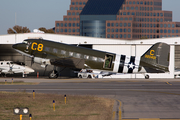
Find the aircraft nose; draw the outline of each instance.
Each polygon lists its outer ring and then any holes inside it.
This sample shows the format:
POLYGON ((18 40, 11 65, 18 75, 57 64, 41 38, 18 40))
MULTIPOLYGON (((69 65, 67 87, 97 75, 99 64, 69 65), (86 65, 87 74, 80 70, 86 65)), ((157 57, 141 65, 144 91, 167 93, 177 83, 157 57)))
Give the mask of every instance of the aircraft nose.
POLYGON ((26 45, 22 43, 18 43, 20 44, 16 44, 12 45, 12 48, 19 50, 22 50, 26 49, 26 45))
POLYGON ((17 44, 13 44, 15 45, 12 45, 12 48, 17 49, 17 44))
POLYGON ((25 72, 30 73, 31 73, 35 71, 31 68, 27 66, 25 66, 25 72))

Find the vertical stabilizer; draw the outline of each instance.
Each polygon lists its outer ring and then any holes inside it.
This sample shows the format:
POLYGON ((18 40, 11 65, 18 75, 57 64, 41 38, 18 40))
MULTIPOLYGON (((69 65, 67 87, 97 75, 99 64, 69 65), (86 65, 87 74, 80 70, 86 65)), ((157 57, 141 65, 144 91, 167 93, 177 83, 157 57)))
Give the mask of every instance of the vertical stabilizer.
POLYGON ((146 52, 141 57, 140 66, 145 68, 143 69, 145 69, 147 73, 160 73, 169 72, 169 62, 170 58, 169 60, 170 54, 170 46, 168 44, 164 43, 157 43, 155 44, 146 52))

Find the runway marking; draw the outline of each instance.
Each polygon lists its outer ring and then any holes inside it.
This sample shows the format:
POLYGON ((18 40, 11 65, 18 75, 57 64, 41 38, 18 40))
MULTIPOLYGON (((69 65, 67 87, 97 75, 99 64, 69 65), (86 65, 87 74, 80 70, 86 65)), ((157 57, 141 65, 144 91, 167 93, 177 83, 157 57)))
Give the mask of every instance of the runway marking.
POLYGON ((138 90, 128 90, 131 91, 144 92, 148 92, 157 93, 161 93, 174 95, 180 95, 180 94, 174 93, 165 92, 155 91, 150 91, 138 90))
POLYGON ((116 120, 115 119, 116 112, 114 110, 112 120, 116 120))
POLYGON ((173 85, 168 82, 166 82, 166 84, 171 85, 173 85))

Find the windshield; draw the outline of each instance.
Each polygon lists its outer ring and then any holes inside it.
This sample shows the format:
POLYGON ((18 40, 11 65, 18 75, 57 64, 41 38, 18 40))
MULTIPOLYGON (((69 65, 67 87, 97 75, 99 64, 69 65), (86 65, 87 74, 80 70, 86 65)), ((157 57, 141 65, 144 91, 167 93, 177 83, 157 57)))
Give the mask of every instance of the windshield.
POLYGON ((21 42, 27 44, 29 43, 26 41, 21 42))

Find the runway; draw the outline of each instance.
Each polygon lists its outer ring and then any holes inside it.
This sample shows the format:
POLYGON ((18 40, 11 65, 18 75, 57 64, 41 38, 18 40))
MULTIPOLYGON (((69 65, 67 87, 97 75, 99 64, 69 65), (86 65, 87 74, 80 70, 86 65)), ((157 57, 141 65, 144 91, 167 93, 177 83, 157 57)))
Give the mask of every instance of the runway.
MULTIPOLYGON (((33 79, 31 78, 27 79, 17 78, 13 81, 36 82, 40 83, 36 85, 0 85, 0 91, 11 91, 9 92, 21 91, 32 92, 34 89, 38 93, 49 93, 67 95, 92 95, 109 98, 121 101, 121 115, 123 119, 127 119, 148 118, 176 119, 180 118, 180 80, 176 79, 167 79, 159 80, 154 79, 150 80, 138 79, 100 79, 94 80, 88 79, 90 80, 84 79, 86 80, 80 79, 66 79, 62 80, 62 79, 57 80, 41 79, 33 79)), ((4 79, 0 79, 0 82, 4 81, 4 79)), ((9 81, 11 80, 9 77, 9 81)))

